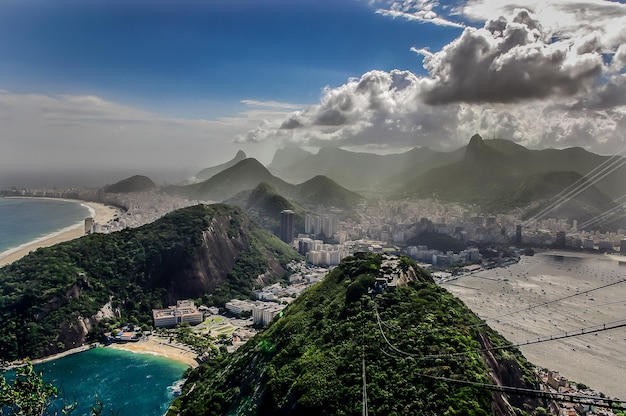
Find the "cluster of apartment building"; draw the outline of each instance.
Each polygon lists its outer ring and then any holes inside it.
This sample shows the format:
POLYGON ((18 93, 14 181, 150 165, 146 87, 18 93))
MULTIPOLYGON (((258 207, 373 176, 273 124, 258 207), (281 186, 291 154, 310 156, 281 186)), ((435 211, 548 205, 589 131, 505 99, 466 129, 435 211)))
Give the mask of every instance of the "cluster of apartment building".
POLYGON ((300 234, 294 241, 294 245, 297 246, 298 252, 306 257, 307 262, 314 265, 323 266, 335 266, 339 264, 341 260, 349 255, 348 249, 343 244, 326 244, 321 240, 315 240, 305 235, 300 234))
POLYGON ((307 214, 305 217, 305 225, 304 234, 313 234, 322 237, 332 237, 339 232, 339 218, 334 212, 329 214, 319 215, 313 215, 307 214))

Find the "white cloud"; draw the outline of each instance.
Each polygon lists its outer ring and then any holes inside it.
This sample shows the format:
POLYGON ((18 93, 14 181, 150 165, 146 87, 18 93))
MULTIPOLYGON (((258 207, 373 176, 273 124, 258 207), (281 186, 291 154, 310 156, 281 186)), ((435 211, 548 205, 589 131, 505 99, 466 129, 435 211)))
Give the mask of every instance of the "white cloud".
POLYGON ((299 109, 305 107, 305 105, 301 104, 287 103, 283 102, 271 101, 266 101, 246 99, 240 102, 250 107, 270 108, 287 110, 288 109, 299 109))
MULTIPOLYGON (((319 103, 294 112, 281 120, 266 123, 238 139, 257 142, 279 140, 317 146, 328 142, 353 148, 379 146, 402 148, 425 145, 439 150, 450 150, 462 145, 475 133, 509 139, 533 148, 579 146, 601 153, 617 151, 626 145, 620 132, 626 124, 626 76, 622 74, 626 60, 626 50, 615 40, 623 38, 624 32, 615 33, 591 23, 583 30, 570 31, 568 16, 580 17, 580 13, 564 2, 556 2, 547 8, 538 2, 534 9, 566 15, 562 22, 553 14, 544 21, 543 16, 497 2, 471 1, 463 12, 486 12, 488 6, 503 12, 510 11, 505 17, 491 13, 481 29, 466 27, 461 35, 437 52, 412 47, 411 51, 424 56, 424 66, 430 76, 420 77, 408 71, 370 71, 335 88, 325 87, 319 103)), ((392 10, 401 13, 436 6, 431 1, 393 2, 392 10)), ((587 3, 599 10, 585 11, 588 16, 598 16, 612 7, 611 3, 591 0, 587 3)), ((601 19, 610 26, 616 18, 601 19)), ((615 10, 622 11, 622 5, 617 5, 615 10)))
POLYGON ((409 13, 396 10, 390 10, 378 9, 377 13, 387 17, 398 18, 402 18, 423 23, 429 23, 441 26, 445 26, 462 28, 465 25, 455 22, 438 17, 436 13, 432 11, 428 11, 420 10, 409 13))
POLYGON ((410 51, 422 56, 427 57, 431 57, 434 55, 430 50, 428 47, 422 48, 411 47, 410 50, 410 51))

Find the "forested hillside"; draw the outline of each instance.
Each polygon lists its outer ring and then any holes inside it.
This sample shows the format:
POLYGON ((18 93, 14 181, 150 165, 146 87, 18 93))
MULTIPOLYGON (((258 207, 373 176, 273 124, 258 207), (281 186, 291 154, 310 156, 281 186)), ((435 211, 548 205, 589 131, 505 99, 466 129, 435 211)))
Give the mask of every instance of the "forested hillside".
POLYGON ((454 383, 460 380, 534 388, 536 379, 530 366, 517 350, 502 350, 485 353, 478 350, 490 345, 503 345, 507 341, 487 327, 457 299, 433 283, 429 276, 406 258, 402 258, 392 267, 379 255, 358 255, 346 259, 321 282, 304 293, 277 318, 265 332, 255 337, 233 355, 222 355, 190 372, 182 393, 173 403, 168 415, 244 415, 362 415, 364 372, 367 386, 367 404, 371 415, 410 415, 515 415, 517 410, 538 405, 522 397, 508 397, 482 388, 454 383), (390 287, 382 293, 371 292, 378 277, 394 275, 400 286, 390 287))
POLYGON ((254 224, 240 208, 224 205, 198 205, 170 213, 158 221, 139 228, 108 234, 94 234, 47 248, 41 248, 22 259, 0 269, 0 358, 9 360, 28 356, 32 358, 47 355, 80 345, 97 330, 97 325, 107 314, 100 310, 108 303, 107 310, 129 321, 148 324, 152 322, 151 309, 174 304, 179 299, 202 297, 219 305, 235 296, 250 296, 257 276, 267 272, 271 279, 279 279, 285 272, 282 266, 299 255, 265 230, 254 224))

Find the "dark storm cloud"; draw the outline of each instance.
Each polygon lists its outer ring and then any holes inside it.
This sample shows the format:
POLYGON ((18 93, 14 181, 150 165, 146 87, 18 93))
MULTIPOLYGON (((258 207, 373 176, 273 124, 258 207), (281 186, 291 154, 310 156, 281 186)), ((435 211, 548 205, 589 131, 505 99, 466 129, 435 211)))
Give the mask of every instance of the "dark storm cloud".
POLYGON ((434 86, 423 95, 428 104, 441 104, 453 102, 482 103, 507 103, 553 96, 571 96, 580 91, 601 72, 603 65, 598 43, 592 38, 585 39, 583 44, 578 45, 572 40, 547 41, 539 23, 525 10, 519 10, 511 21, 501 19, 488 21, 483 29, 467 28, 460 37, 446 46, 439 52, 425 58, 424 65, 434 82, 434 86))

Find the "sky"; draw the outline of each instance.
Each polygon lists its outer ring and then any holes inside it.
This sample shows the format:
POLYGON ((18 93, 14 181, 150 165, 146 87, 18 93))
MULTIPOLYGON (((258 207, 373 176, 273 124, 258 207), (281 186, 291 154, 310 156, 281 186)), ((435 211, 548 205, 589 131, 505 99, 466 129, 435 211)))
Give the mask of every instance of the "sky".
POLYGON ((446 152, 464 146, 473 134, 510 140, 533 149, 579 146, 599 154, 616 154, 626 150, 626 3, 606 0, 565 1, 503 0, 433 1, 427 0, 94 0, 0 0, 0 186, 17 185, 25 178, 75 178, 78 171, 85 182, 107 172, 107 181, 129 174, 150 174, 157 179, 173 179, 227 161, 240 149, 268 165, 276 149, 293 143, 313 150, 323 146, 337 146, 356 151, 392 153, 423 146, 446 152))

